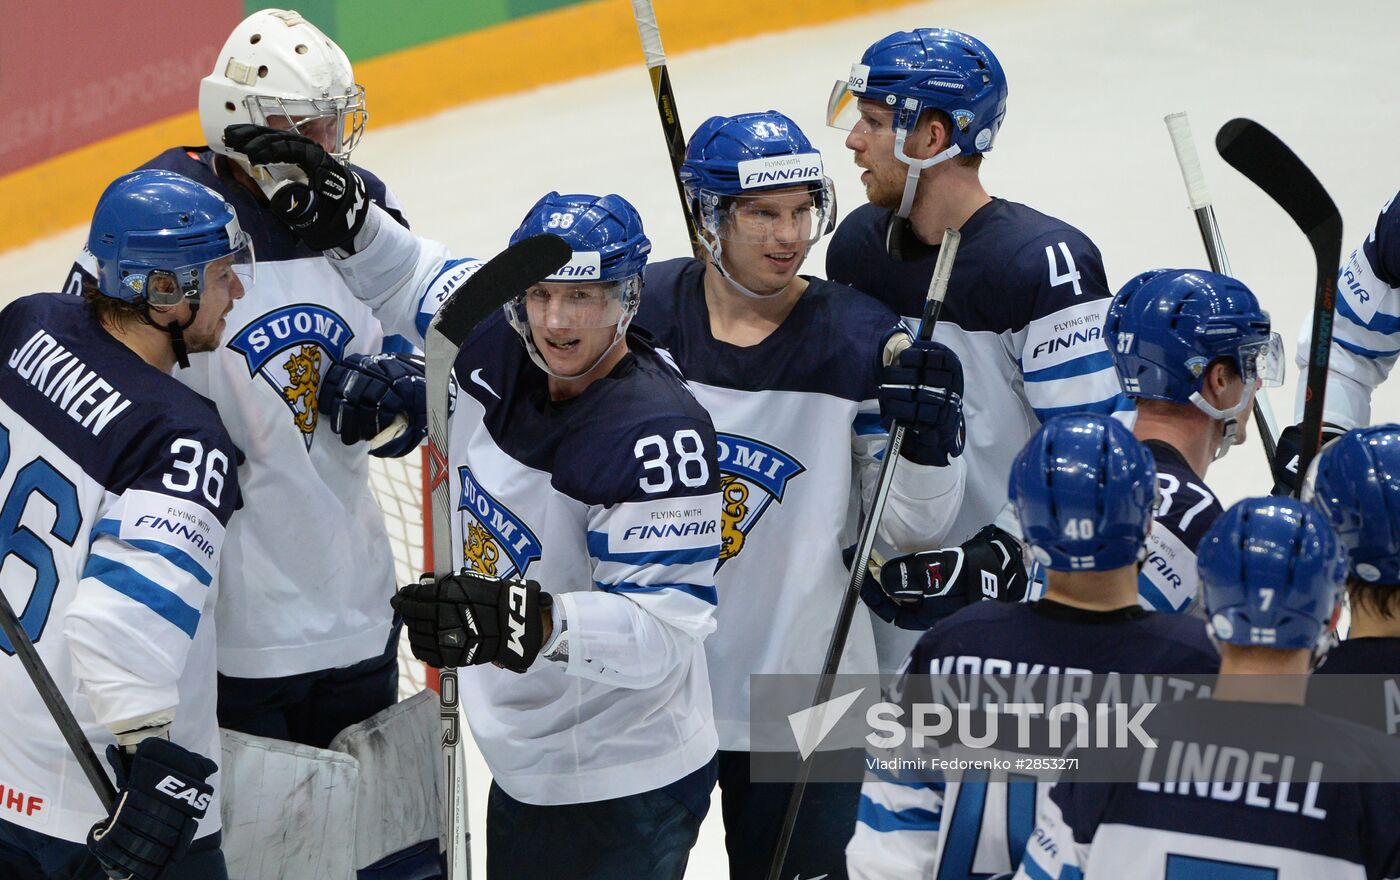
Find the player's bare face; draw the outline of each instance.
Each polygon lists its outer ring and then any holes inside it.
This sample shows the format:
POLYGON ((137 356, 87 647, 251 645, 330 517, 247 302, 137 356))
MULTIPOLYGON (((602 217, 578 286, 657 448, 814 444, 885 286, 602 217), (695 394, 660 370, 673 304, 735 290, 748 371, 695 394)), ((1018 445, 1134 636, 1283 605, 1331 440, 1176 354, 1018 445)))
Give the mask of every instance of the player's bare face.
POLYGON ((596 366, 612 346, 621 309, 615 296, 609 294, 609 285, 545 282, 532 287, 526 294, 526 309, 532 340, 552 372, 559 376, 570 377, 582 376, 596 366))
MULTIPOLYGON (((242 298, 244 290, 240 277, 234 270, 232 256, 212 262, 205 267, 204 288, 201 293, 199 310, 194 321, 184 332, 187 349, 192 353, 216 350, 220 344, 226 325, 226 318, 235 301, 242 298)), ((188 320, 187 314, 180 319, 188 320)))
POLYGON ((894 156, 893 111, 876 102, 861 100, 858 104, 860 115, 859 120, 847 136, 845 146, 853 152, 854 163, 862 169, 861 181, 866 189, 868 202, 889 210, 899 209, 908 168, 894 156))
POLYGON ((739 197, 728 210, 720 226, 723 266, 741 286, 757 294, 774 294, 786 289, 798 272, 817 233, 815 226, 819 220, 814 209, 814 199, 808 188, 799 186, 765 192, 761 195, 739 197))

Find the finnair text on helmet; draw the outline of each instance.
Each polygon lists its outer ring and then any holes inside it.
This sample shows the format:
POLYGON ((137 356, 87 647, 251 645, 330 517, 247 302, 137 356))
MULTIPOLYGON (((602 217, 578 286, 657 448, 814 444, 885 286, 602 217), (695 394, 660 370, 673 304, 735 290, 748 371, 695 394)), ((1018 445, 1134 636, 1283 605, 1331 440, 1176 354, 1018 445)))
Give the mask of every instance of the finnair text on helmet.
POLYGON ((742 188, 747 189, 789 183, 819 182, 823 178, 823 167, 819 154, 808 153, 746 160, 738 163, 737 170, 742 188))
POLYGON ((560 268, 545 280, 552 281, 565 281, 596 280, 601 277, 601 255, 595 251, 575 251, 569 262, 560 268))

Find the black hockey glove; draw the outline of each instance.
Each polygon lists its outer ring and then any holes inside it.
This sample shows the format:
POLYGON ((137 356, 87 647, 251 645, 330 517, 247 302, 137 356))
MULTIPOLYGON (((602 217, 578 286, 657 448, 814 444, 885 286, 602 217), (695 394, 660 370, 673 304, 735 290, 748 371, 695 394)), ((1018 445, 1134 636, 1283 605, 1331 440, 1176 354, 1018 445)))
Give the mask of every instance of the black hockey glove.
POLYGON ((1021 544, 1012 535, 993 525, 988 525, 961 546, 897 557, 883 564, 878 585, 866 577, 862 591, 862 599, 881 618, 904 629, 924 630, 968 604, 987 599, 1010 602, 1021 602, 1027 593, 1028 579, 1022 556, 1021 544))
POLYGON ((964 384, 962 366, 956 354, 946 346, 936 342, 913 340, 911 345, 898 353, 891 364, 882 367, 878 397, 882 424, 888 429, 894 420, 907 426, 900 454, 911 462, 928 465, 947 466, 950 459, 960 455, 964 446, 964 425, 962 407, 964 384))
MULTIPOLYGON (((1301 430, 1299 425, 1286 426, 1276 440, 1276 452, 1271 467, 1275 483, 1271 494, 1286 496, 1294 495, 1299 481, 1298 468, 1301 450, 1301 430)), ((1322 441, 1324 446, 1329 442, 1345 433, 1343 429, 1334 425, 1324 423, 1322 427, 1322 441)))
POLYGON ((317 404, 318 410, 330 418, 331 427, 345 445, 371 440, 401 417, 407 420, 407 429, 399 436, 371 450, 371 454, 387 458, 400 457, 418 447, 427 431, 426 386, 423 358, 415 355, 385 353, 374 355, 351 354, 329 368, 323 381, 317 404))
POLYGON ((369 205, 364 184, 358 175, 343 165, 312 140, 296 133, 248 124, 225 127, 224 142, 229 149, 244 154, 253 166, 284 164, 294 165, 306 176, 308 183, 288 183, 276 189, 270 198, 272 210, 288 224, 311 249, 321 251, 337 248, 352 250, 354 238, 364 224, 369 205))
POLYGON ((552 598, 536 582, 516 579, 498 579, 465 571, 435 581, 431 576, 400 589, 390 604, 403 617, 414 656, 437 669, 492 663, 515 672, 524 672, 532 665, 543 644, 542 610, 552 606, 552 598))
POLYGON ((205 780, 217 770, 215 762, 167 740, 154 737, 143 740, 129 756, 113 745, 107 747, 106 758, 114 769, 119 790, 115 808, 107 820, 92 827, 86 843, 108 877, 158 880, 168 867, 184 857, 193 839, 199 819, 204 817, 214 790, 205 780))

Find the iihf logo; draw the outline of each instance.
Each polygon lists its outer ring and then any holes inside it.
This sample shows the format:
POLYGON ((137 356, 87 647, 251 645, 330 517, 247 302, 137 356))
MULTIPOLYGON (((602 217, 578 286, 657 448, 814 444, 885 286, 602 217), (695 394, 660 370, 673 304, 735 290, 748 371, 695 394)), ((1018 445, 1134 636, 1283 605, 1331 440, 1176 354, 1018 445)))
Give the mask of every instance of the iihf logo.
POLYGON ((325 307, 296 303, 268 313, 247 324, 228 344, 229 348, 244 355, 251 375, 261 375, 279 395, 290 410, 307 449, 311 446, 318 420, 317 408, 319 385, 325 370, 343 358, 345 349, 354 334, 341 316, 325 307))
POLYGON ((741 551, 751 531, 771 503, 781 502, 787 483, 806 469, 790 455, 766 443, 734 434, 717 433, 717 455, 721 474, 720 489, 722 502, 720 566, 741 551))
POLYGON ((468 467, 458 466, 461 490, 457 507, 461 515, 464 567, 476 573, 501 578, 524 574, 530 563, 542 556, 542 544, 525 523, 481 487, 468 467))

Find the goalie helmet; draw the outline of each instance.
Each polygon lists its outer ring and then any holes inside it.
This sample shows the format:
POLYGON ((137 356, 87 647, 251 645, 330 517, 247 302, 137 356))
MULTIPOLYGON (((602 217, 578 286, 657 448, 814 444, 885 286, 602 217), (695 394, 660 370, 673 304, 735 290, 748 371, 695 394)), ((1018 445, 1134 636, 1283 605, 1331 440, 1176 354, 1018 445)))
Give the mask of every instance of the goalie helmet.
POLYGON ((1236 419, 1252 404, 1254 383, 1276 388, 1283 380, 1284 360, 1281 337, 1272 331, 1268 313, 1262 310, 1255 295, 1239 280, 1206 270, 1161 269, 1142 273, 1127 282, 1114 296, 1105 317, 1104 335, 1125 393, 1138 398, 1191 404, 1225 425, 1219 456, 1244 439, 1236 433, 1236 419), (1220 410, 1200 394, 1209 365, 1220 358, 1231 362, 1247 388, 1237 405, 1220 410))
POLYGON ((835 83, 828 104, 828 124, 848 132, 860 121, 859 100, 877 101, 894 111, 895 157, 910 167, 903 200, 896 215, 908 217, 920 171, 956 156, 990 152, 1005 114, 1009 87, 998 59, 982 41, 956 30, 924 27, 913 31, 894 33, 869 46, 846 80, 835 83), (924 110, 939 109, 952 119, 951 146, 934 156, 919 161, 908 156, 903 145, 924 110))
POLYGON ((824 173, 821 156, 795 122, 776 110, 725 117, 713 116, 700 125, 692 136, 679 175, 695 223, 709 235, 701 238, 718 270, 745 295, 758 296, 737 283, 721 261, 724 241, 788 241, 808 247, 834 229, 836 217, 834 184, 824 173), (776 217, 763 197, 764 192, 805 186, 811 193, 811 203, 788 217, 776 217))
POLYGON ((236 268, 253 266, 253 247, 247 234, 242 231, 233 208, 217 192, 175 173, 162 170, 143 170, 124 175, 111 183, 100 197, 90 227, 87 248, 96 261, 97 288, 103 295, 134 304, 173 305, 183 300, 197 304, 204 289, 204 271, 211 262, 232 256, 236 268))
POLYGON ((1319 509, 1310 504, 1276 495, 1242 500, 1224 513, 1207 531, 1198 550, 1198 569, 1203 588, 1203 597, 1212 636, 1222 643, 1293 650, 1314 648, 1329 627, 1333 613, 1340 602, 1347 564, 1338 537, 1319 509))
POLYGON ((223 134, 225 126, 242 123, 265 125, 279 117, 289 120, 294 131, 318 141, 339 161, 346 164, 367 123, 364 88, 355 82, 349 59, 336 43, 295 11, 265 9, 251 14, 234 29, 218 55, 213 72, 201 81, 198 103, 201 126, 210 149, 229 157, 251 173, 245 157, 224 147, 223 134))
POLYGON ((1153 511, 1156 487, 1156 468, 1150 453, 1122 424, 1107 416, 1084 414, 1055 417, 1036 432, 1012 463, 1009 494, 1032 554, 1043 565, 1056 571, 1113 570, 1141 560, 1153 511))
MULTIPOLYGON (((615 194, 600 196, 552 192, 539 199, 510 238, 511 245, 538 234, 554 234, 565 240, 574 251, 569 262, 543 281, 547 284, 575 284, 578 296, 565 300, 548 312, 551 325, 579 328, 616 327, 612 349, 624 336, 639 305, 643 273, 651 247, 638 212, 625 198, 615 194)), ((530 332, 529 297, 540 292, 541 284, 506 304, 505 311, 510 324, 521 337, 532 360, 545 372, 560 378, 575 378, 554 373, 539 351, 530 332)))
POLYGON ((1351 430, 1330 444, 1315 460, 1304 486, 1303 497, 1308 498, 1326 514, 1349 558, 1350 571, 1360 580, 1369 583, 1400 585, 1400 425, 1386 424, 1351 430))

